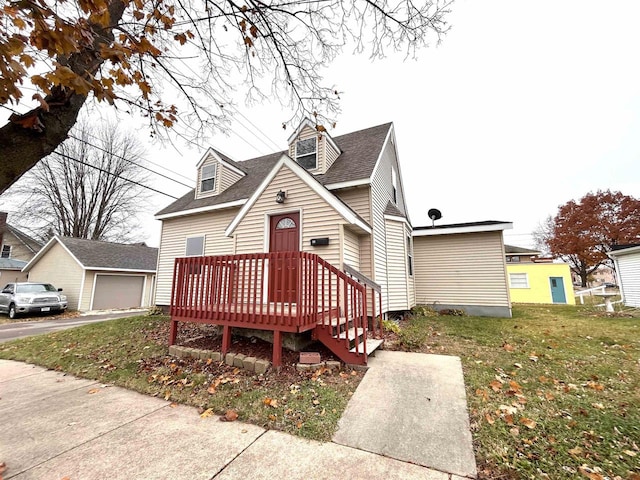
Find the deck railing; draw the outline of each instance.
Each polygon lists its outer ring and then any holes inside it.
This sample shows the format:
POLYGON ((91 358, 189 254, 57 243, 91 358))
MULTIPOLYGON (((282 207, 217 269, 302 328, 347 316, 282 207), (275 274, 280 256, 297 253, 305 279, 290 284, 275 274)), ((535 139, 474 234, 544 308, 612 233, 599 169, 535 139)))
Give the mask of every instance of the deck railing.
MULTIPOLYGON (((217 324, 240 327, 295 332, 310 330, 319 324, 339 327, 347 317, 352 321, 354 329, 366 328, 367 312, 367 300, 366 287, 315 254, 304 252, 264 253, 180 258, 175 259, 171 311, 174 320, 217 324)), ((363 351, 365 340, 360 343, 356 337, 356 351, 363 351)), ((345 342, 349 343, 348 332, 342 331, 345 342)))

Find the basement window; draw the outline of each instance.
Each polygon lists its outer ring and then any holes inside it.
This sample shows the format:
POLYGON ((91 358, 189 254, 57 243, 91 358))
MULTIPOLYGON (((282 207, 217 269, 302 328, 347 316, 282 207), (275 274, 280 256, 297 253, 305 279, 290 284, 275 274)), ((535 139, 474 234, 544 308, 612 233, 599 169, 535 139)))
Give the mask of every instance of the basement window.
POLYGON ((296 144, 296 162, 307 170, 313 170, 317 168, 317 146, 316 137, 312 137, 304 140, 299 140, 296 144))

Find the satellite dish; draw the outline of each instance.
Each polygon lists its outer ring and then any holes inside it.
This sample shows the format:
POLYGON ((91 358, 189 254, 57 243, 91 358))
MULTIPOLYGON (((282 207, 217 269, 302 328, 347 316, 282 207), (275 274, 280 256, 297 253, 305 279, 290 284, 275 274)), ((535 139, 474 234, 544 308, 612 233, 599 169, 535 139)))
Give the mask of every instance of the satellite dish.
POLYGON ((428 210, 428 215, 429 217, 432 221, 432 226, 436 225, 435 224, 435 221, 440 219, 441 217, 442 219, 442 213, 437 209, 433 208, 428 210))

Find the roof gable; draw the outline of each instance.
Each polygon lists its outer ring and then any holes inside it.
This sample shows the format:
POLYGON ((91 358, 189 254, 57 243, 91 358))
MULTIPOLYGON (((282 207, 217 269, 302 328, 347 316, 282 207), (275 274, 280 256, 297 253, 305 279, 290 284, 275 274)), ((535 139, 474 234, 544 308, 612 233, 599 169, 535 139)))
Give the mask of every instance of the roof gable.
POLYGON ((349 223, 358 226, 367 233, 371 233, 371 228, 365 221, 343 202, 323 186, 307 171, 286 155, 282 155, 280 159, 273 167, 271 171, 240 210, 225 231, 225 236, 231 236, 239 224, 274 179, 280 170, 284 167, 288 168, 327 203, 332 207, 349 223))
POLYGON ((158 249, 137 244, 131 245, 67 237, 56 236, 48 242, 26 266, 23 271, 28 271, 48 252, 55 243, 60 244, 69 255, 85 270, 110 270, 156 272, 158 249))

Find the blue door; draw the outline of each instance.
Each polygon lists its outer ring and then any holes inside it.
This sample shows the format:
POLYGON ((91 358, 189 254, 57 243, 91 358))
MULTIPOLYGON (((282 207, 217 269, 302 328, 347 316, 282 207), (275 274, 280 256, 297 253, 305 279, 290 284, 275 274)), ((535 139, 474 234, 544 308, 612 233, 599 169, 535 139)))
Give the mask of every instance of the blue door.
POLYGON ((566 298, 564 286, 563 279, 562 277, 550 277, 550 281, 552 300, 553 303, 559 303, 566 304, 566 298))

